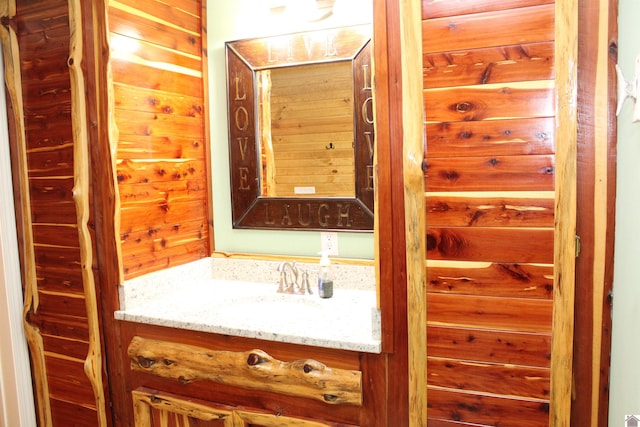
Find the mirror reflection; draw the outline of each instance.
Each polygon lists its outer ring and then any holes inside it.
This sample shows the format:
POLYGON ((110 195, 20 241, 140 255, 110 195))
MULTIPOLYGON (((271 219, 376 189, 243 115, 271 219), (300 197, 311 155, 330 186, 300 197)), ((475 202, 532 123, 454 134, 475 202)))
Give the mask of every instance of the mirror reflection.
POLYGON ((355 197, 355 185, 353 72, 351 62, 341 62, 262 70, 257 73, 260 141, 260 156, 263 170, 261 194, 266 197, 355 197))

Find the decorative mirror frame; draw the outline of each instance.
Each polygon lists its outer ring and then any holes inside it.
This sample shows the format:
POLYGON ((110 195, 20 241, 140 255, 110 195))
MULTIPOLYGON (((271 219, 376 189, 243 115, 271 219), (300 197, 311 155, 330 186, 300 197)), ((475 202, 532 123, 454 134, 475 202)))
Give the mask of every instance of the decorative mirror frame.
POLYGON ((371 26, 365 25, 297 33, 287 35, 226 42, 227 74, 227 96, 228 100, 232 219, 233 228, 359 231, 373 231, 374 217, 374 192, 373 169, 374 135, 370 42, 371 38, 371 26), (354 79, 354 141, 355 197, 261 197, 261 164, 259 150, 260 137, 258 128, 256 98, 257 89, 256 74, 258 70, 330 62, 351 60, 354 79))

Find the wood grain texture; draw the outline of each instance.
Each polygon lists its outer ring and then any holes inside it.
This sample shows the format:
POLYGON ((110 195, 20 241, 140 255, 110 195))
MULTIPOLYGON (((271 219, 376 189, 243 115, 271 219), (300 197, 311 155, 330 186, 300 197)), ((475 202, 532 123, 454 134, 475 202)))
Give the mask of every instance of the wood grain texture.
MULTIPOLYGON (((72 99, 72 125, 74 137, 74 179, 73 198, 76 205, 78 235, 86 317, 89 334, 88 350, 83 362, 84 372, 90 383, 93 390, 94 405, 97 413, 97 424, 101 427, 109 426, 107 411, 108 406, 103 375, 103 359, 102 338, 99 322, 99 309, 97 299, 96 285, 92 269, 95 244, 89 229, 90 206, 89 141, 85 95, 87 90, 82 68, 84 64, 83 34, 84 30, 80 0, 69 1, 70 43, 70 54, 68 59, 72 99)), ((57 306, 64 309, 63 305, 57 306)))
POLYGON ((530 366, 549 368, 551 356, 551 335, 547 333, 535 333, 488 330, 447 326, 431 325, 427 327, 428 347, 428 356, 453 359, 511 365, 530 366))
POLYGON ((504 0, 493 2, 487 2, 483 0, 460 0, 444 2, 440 0, 421 0, 422 8, 422 15, 423 19, 435 18, 445 16, 453 16, 483 12, 532 6, 553 3, 553 0, 504 0))
POLYGON ((556 223, 554 265, 554 298, 553 341, 551 371, 550 425, 560 427, 570 426, 573 358, 576 240, 576 221, 577 131, 578 125, 576 89, 577 81, 578 13, 572 1, 560 0, 555 3, 556 53, 556 101, 558 108, 556 115, 556 139, 564 142, 556 147, 556 160, 558 167, 556 178, 556 223))
POLYGON ((422 373, 430 369, 425 364, 424 356, 427 350, 427 341, 424 333, 427 317, 425 282, 424 257, 426 242, 422 237, 426 229, 426 220, 422 213, 425 208, 424 185, 422 162, 424 155, 424 128, 421 122, 423 115, 421 90, 422 86, 420 58, 415 54, 420 51, 421 41, 421 11, 418 2, 406 0, 399 2, 400 12, 401 49, 404 60, 402 66, 402 127, 404 200, 407 283, 407 331, 410 338, 408 347, 409 393, 409 426, 425 425, 427 418, 426 406, 427 402, 426 388, 427 380, 422 373))
POLYGON ((428 53, 500 46, 505 46, 554 40, 554 7, 552 3, 544 5, 513 9, 503 9, 449 17, 428 19, 423 21, 422 32, 429 37, 423 38, 423 52, 428 53))
MULTIPOLYGON (((16 140, 13 144, 17 159, 13 161, 18 169, 13 172, 18 194, 20 198, 15 201, 20 204, 20 211, 23 215, 21 235, 23 240, 21 258, 23 265, 22 270, 24 285, 23 325, 31 359, 31 366, 38 422, 45 427, 52 427, 51 405, 44 353, 44 346, 42 338, 37 327, 30 322, 29 315, 39 307, 35 255, 33 245, 33 236, 29 190, 26 129, 27 125, 25 116, 23 92, 23 83, 21 77, 21 60, 19 39, 14 26, 0 26, 0 36, 2 41, 5 82, 9 101, 13 107, 12 114, 8 119, 12 121, 12 126, 16 140)), ((17 5, 15 0, 3 2, 2 9, 3 15, 16 20, 17 5)))
POLYGON ((596 0, 579 4, 578 14, 580 19, 578 46, 579 73, 578 110, 578 169, 577 208, 580 213, 577 225, 577 233, 580 237, 580 256, 576 260, 576 287, 574 349, 574 390, 571 419, 572 425, 598 426, 607 424, 609 410, 609 376, 610 364, 614 234, 615 228, 616 167, 616 90, 615 65, 618 61, 617 55, 618 17, 618 1, 605 1, 596 0))
POLYGON ((424 88, 429 89, 452 86, 464 86, 480 84, 490 84, 532 80, 547 80, 553 78, 553 42, 548 42, 533 43, 458 51, 426 54, 423 57, 424 88))
POLYGON ((182 399, 163 393, 156 393, 142 389, 133 391, 132 395, 134 410, 134 422, 136 427, 168 427, 172 421, 183 427, 217 427, 234 427, 231 408, 216 408, 199 403, 182 399))
POLYGON ((469 157, 435 158, 428 157, 426 164, 425 185, 427 191, 550 191, 554 190, 555 160, 553 156, 495 156, 493 157, 469 157))
POLYGON ((552 82, 546 81, 537 81, 530 83, 512 83, 508 85, 499 84, 464 87, 454 87, 438 89, 432 89, 425 91, 424 109, 427 123, 438 122, 492 120, 508 118, 512 119, 548 117, 552 117, 554 113, 552 82))
POLYGON ((351 370, 333 369, 315 360, 309 359, 286 362, 279 361, 261 350, 253 350, 246 352, 212 351, 208 349, 176 343, 145 339, 140 337, 134 337, 128 347, 128 354, 131 360, 131 369, 143 371, 162 377, 176 380, 184 384, 195 381, 205 380, 252 389, 273 391, 284 394, 309 398, 336 405, 343 404, 362 405, 362 387, 361 372, 351 370))
POLYGON ((524 119, 509 119, 503 120, 446 122, 427 124, 426 128, 427 146, 427 156, 432 157, 496 156, 535 155, 542 155, 553 154, 555 149, 555 127, 553 118, 528 118, 524 119))
POLYGON ((423 90, 426 128, 426 151, 424 159, 427 232, 427 314, 429 426, 468 425, 548 425, 551 390, 551 338, 555 285, 554 264, 557 185, 557 144, 555 85, 557 57, 554 30, 555 5, 548 1, 508 0, 497 2, 438 2, 423 0, 423 90))
POLYGON ((428 228, 426 238, 427 260, 483 261, 488 261, 502 263, 536 263, 551 264, 553 261, 554 229, 494 228, 479 228, 467 227, 465 228, 428 228))
POLYGON ((448 425, 446 424, 438 424, 444 421, 449 421, 453 425, 470 425, 479 426, 512 425, 520 427, 536 427, 548 425, 549 405, 545 400, 515 398, 507 396, 495 396, 487 394, 477 394, 434 388, 429 388, 428 397, 429 425, 448 425))
POLYGON ((122 269, 125 279, 206 256, 212 251, 209 226, 202 227, 194 234, 192 224, 208 224, 210 199, 206 171, 209 163, 204 74, 206 58, 202 53, 203 41, 203 7, 200 1, 138 2, 124 0, 109 3, 107 20, 110 32, 112 88, 113 127, 118 129, 115 163, 120 207, 119 227, 122 241, 127 241, 127 236, 155 230, 150 235, 172 235, 172 245, 166 245, 167 240, 155 239, 157 243, 136 245, 135 256, 130 245, 123 246, 122 269))
POLYGON ((518 396, 528 398, 547 399, 549 394, 549 368, 499 364, 455 359, 429 357, 427 369, 430 385, 434 387, 447 387, 463 391, 489 393, 500 395, 518 396))
POLYGON ((18 153, 27 153, 15 173, 23 184, 17 196, 30 206, 20 208, 25 215, 21 235, 23 239, 26 287, 24 318, 33 364, 40 425, 108 425, 97 304, 93 274, 93 242, 89 224, 91 192, 88 170, 88 149, 85 76, 83 10, 79 2, 58 1, 45 4, 21 1, 14 5, 19 55, 19 66, 24 69, 24 79, 12 81, 22 88, 14 93, 22 99, 13 101, 15 115, 18 153))
POLYGON ((461 227, 465 226, 474 227, 553 227, 553 222, 554 203, 553 198, 545 198, 545 192, 504 192, 502 198, 496 197, 499 193, 473 192, 475 193, 441 192, 439 193, 427 193, 426 197, 427 201, 426 212, 429 218, 429 224, 433 227, 461 227))
POLYGON ((501 297, 509 297, 547 299, 551 299, 553 294, 553 265, 510 263, 473 262, 439 261, 428 260, 427 265, 427 291, 434 292, 452 294, 479 295, 501 297))
POLYGON ((429 325, 453 326, 471 328, 512 331, 516 332, 551 333, 552 301, 542 300, 507 298, 498 299, 493 297, 430 293, 427 300, 428 321, 429 325))

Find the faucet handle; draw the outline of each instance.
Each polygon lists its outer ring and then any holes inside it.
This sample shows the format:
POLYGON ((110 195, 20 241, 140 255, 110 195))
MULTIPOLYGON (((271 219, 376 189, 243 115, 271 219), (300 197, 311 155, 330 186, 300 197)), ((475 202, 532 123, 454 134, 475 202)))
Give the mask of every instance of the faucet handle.
POLYGON ((303 294, 307 293, 308 294, 312 296, 313 292, 309 283, 308 275, 309 277, 309 271, 305 269, 302 274, 302 283, 300 287, 300 293, 303 294))

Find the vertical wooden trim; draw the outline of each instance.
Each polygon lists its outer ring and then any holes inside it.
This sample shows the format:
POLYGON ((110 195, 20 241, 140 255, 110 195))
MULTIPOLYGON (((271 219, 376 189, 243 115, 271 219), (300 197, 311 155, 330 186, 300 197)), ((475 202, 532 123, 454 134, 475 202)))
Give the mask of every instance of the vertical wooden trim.
POLYGON ((207 250, 210 256, 215 250, 215 239, 213 219, 214 218, 212 172, 211 148, 210 128, 211 124, 210 117, 209 87, 208 82, 209 77, 208 66, 207 21, 207 0, 202 0, 201 5, 201 29, 202 51, 201 57, 202 67, 203 94, 204 116, 204 146, 206 147, 205 158, 206 165, 205 169, 208 173, 206 178, 207 186, 206 210, 208 230, 207 250))
POLYGON ((393 351, 394 344, 393 335, 394 303, 392 282, 393 278, 392 256, 393 254, 391 226, 388 225, 392 212, 391 193, 390 151, 389 102, 388 71, 389 70, 386 19, 386 2, 382 0, 374 0, 373 38, 372 43, 373 51, 372 68, 374 87, 373 95, 375 144, 374 159, 374 177, 375 181, 374 206, 374 254, 379 307, 381 308, 382 350, 386 353, 393 351), (381 217, 385 226, 381 227, 381 217))
POLYGON ((609 379, 609 355, 611 343, 611 302, 608 295, 612 288, 615 220, 616 174, 616 89, 615 66, 617 62, 617 0, 588 0, 579 4, 579 63, 580 73, 578 93, 578 113, 580 120, 578 131, 578 211, 577 232, 581 239, 581 253, 576 262, 576 284, 574 352, 574 392, 572 408, 572 424, 589 426, 606 425, 608 419, 609 379))
POLYGON ((92 130, 95 141, 90 148, 92 168, 93 208, 96 232, 96 250, 97 270, 96 275, 99 285, 106 366, 109 373, 109 388, 113 425, 128 425, 133 418, 133 407, 128 393, 123 392, 126 388, 125 376, 121 369, 129 362, 124 360, 126 356, 121 350, 120 323, 114 322, 113 315, 114 311, 119 309, 119 286, 124 280, 120 240, 120 208, 116 169, 116 153, 118 137, 118 130, 115 124, 114 91, 110 62, 108 0, 93 0, 86 12, 91 14, 92 24, 92 56, 84 59, 93 71, 94 98, 89 106, 90 122, 97 124, 92 130))
POLYGON ((423 101, 421 3, 410 0, 402 0, 400 3, 402 64, 402 100, 403 160, 405 229, 407 276, 407 300, 409 393, 409 425, 418 427, 427 425, 427 405, 426 358, 427 350, 426 327, 427 322, 426 309, 425 263, 426 245, 425 238, 426 232, 424 174, 422 167, 424 154, 423 101))
POLYGON ((576 163, 577 143, 577 71, 578 59, 577 55, 578 15, 574 2, 569 0, 557 0, 555 4, 555 59, 556 111, 556 164, 555 187, 556 195, 555 208, 556 216, 555 220, 554 281, 553 335, 551 369, 550 425, 556 427, 566 427, 570 426, 572 378, 575 285, 576 229, 576 185, 577 167, 576 163))
POLYGON ((373 37, 374 59, 374 88, 376 151, 377 164, 376 173, 375 241, 380 291, 380 303, 382 318, 382 349, 386 357, 386 418, 376 421, 379 426, 394 425, 398 427, 408 426, 409 412, 408 381, 406 268, 403 188, 402 177, 402 83, 401 78, 402 56, 400 49, 399 9, 398 0, 374 0, 373 37))
POLYGON ((94 278, 92 270, 93 258, 92 238, 88 228, 90 191, 89 159, 88 150, 87 111, 85 100, 85 85, 83 72, 81 66, 83 59, 83 38, 82 13, 79 0, 69 0, 70 52, 67 63, 69 68, 71 88, 72 121, 74 148, 74 186, 72 192, 76 208, 80 250, 82 276, 88 328, 88 351, 84 364, 84 370, 93 388, 99 426, 103 427, 107 425, 106 406, 102 373, 102 354, 97 300, 94 278))
POLYGON ((30 313, 37 311, 39 303, 37 288, 35 254, 34 250, 30 200, 30 193, 27 173, 28 169, 27 164, 25 124, 20 67, 19 48, 16 32, 11 26, 15 24, 16 6, 15 0, 8 0, 1 15, 9 19, 9 26, 0 26, 0 34, 4 56, 5 78, 8 95, 13 106, 13 113, 12 117, 16 136, 16 151, 18 168, 13 178, 18 180, 19 192, 21 197, 19 201, 23 216, 23 229, 21 230, 24 242, 22 258, 24 262, 24 293, 23 324, 31 356, 33 381, 36 394, 39 426, 48 427, 52 426, 51 410, 43 341, 38 328, 33 326, 29 322, 30 313))
MULTIPOLYGON (((591 427, 597 427, 599 422, 598 414, 600 410, 599 403, 600 386, 601 350, 603 343, 602 330, 603 318, 606 258, 607 246, 606 242, 608 231, 607 227, 608 203, 608 153, 609 145, 604 143, 608 138, 609 125, 607 112, 596 108, 594 120, 594 140, 595 158, 594 167, 595 171, 593 209, 594 217, 593 231, 594 235, 593 247, 594 251, 592 283, 593 295, 593 317, 592 357, 591 420, 591 427)), ((597 54, 594 96, 594 105, 607 105, 609 81, 608 77, 609 45, 609 34, 608 30, 609 20, 608 0, 600 0, 598 6, 598 25, 596 50, 597 54)))
MULTIPOLYGON (((111 171, 104 176, 109 184, 109 188, 114 200, 110 200, 113 210, 113 218, 112 225, 115 242, 115 262, 117 263, 118 275, 117 283, 110 283, 110 285, 124 284, 124 272, 120 239, 120 233, 121 215, 119 189, 117 178, 117 150, 119 138, 119 131, 115 117, 115 102, 114 87, 110 57, 110 52, 108 14, 110 0, 97 1, 92 1, 95 33, 95 71, 99 82, 96 86, 96 101, 99 109, 106 111, 106 122, 103 131, 106 137, 111 171)), ((99 120, 103 120, 102 113, 97 113, 101 116, 99 120)))

